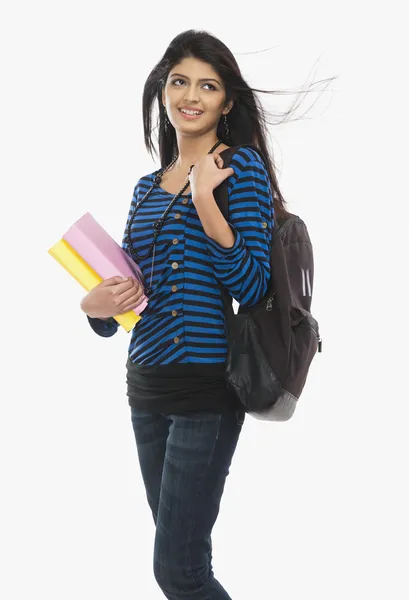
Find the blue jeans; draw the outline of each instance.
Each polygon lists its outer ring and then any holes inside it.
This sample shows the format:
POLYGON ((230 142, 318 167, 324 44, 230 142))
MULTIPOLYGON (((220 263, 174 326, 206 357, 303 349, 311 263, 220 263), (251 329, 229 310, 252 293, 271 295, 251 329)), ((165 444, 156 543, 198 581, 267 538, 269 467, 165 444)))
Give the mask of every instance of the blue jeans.
POLYGON ((168 600, 231 600, 229 595, 214 577, 212 567, 212 551, 211 532, 217 517, 226 479, 245 417, 244 410, 221 415, 203 412, 198 412, 181 415, 157 415, 130 407, 139 460, 148 500, 156 527, 154 551, 154 572, 156 580, 168 600))

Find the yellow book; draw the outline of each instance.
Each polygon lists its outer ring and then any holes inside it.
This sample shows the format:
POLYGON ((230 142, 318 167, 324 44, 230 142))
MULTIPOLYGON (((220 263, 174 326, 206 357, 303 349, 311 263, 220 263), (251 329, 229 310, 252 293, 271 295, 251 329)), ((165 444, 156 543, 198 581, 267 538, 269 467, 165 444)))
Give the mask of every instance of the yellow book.
MULTIPOLYGON (((62 265, 78 282, 88 292, 102 282, 103 278, 99 276, 77 252, 63 239, 62 239, 49 249, 48 253, 62 265)), ((117 322, 129 333, 142 317, 138 315, 132 310, 125 313, 114 317, 117 322)))

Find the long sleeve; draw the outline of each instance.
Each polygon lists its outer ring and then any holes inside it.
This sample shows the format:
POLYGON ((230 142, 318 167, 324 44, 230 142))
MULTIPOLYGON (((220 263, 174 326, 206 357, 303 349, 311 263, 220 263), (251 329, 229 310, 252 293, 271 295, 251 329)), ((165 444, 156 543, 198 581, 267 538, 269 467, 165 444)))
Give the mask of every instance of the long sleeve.
POLYGON ((253 149, 241 148, 233 157, 230 165, 235 173, 228 179, 229 207, 229 224, 236 237, 234 245, 230 248, 224 248, 206 235, 206 246, 213 263, 216 277, 238 303, 247 306, 253 306, 266 294, 270 277, 270 250, 274 211, 269 179, 263 161, 253 149))
POLYGON ((123 234, 122 243, 122 248, 128 255, 128 249, 125 240, 127 234, 127 230, 129 222, 134 211, 137 203, 139 185, 139 181, 136 186, 134 188, 133 194, 128 213, 123 234))
POLYGON ((95 333, 102 337, 110 337, 116 333, 118 329, 118 325, 117 321, 113 318, 111 318, 107 321, 97 318, 92 318, 87 315, 88 322, 95 333))

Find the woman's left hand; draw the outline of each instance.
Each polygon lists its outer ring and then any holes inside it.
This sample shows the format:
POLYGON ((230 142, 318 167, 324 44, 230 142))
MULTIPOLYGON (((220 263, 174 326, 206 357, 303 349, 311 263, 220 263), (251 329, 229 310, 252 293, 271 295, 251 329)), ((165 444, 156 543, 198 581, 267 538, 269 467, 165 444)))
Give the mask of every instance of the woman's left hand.
POLYGON ((217 187, 227 178, 235 173, 232 167, 223 168, 223 160, 217 152, 210 154, 208 154, 197 161, 188 176, 189 178, 193 203, 196 198, 211 193, 217 187))

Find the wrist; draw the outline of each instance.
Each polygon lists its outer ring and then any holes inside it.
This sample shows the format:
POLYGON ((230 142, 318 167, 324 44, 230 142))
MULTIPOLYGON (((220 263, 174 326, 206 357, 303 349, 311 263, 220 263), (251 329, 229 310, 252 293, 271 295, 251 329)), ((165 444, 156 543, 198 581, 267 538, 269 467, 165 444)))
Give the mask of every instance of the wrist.
POLYGON ((80 305, 82 310, 86 315, 87 317, 92 318, 98 318, 105 321, 109 320, 108 318, 104 318, 94 315, 92 309, 89 307, 87 307, 86 302, 82 301, 80 305))
POLYGON ((208 188, 204 187, 202 187, 198 189, 193 193, 192 194, 192 199, 193 197, 195 203, 199 201, 209 199, 210 196, 214 199, 213 193, 213 189, 208 188))

